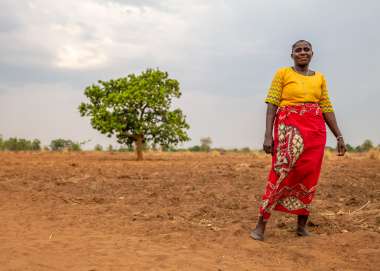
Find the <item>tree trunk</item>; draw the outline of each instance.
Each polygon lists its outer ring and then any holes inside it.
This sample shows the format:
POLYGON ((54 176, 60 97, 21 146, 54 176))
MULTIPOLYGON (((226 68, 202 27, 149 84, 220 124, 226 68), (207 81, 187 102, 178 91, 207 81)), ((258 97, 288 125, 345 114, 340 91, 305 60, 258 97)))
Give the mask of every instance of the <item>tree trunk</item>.
POLYGON ((143 160, 143 135, 137 135, 136 138, 135 144, 136 146, 137 160, 139 161, 143 160))

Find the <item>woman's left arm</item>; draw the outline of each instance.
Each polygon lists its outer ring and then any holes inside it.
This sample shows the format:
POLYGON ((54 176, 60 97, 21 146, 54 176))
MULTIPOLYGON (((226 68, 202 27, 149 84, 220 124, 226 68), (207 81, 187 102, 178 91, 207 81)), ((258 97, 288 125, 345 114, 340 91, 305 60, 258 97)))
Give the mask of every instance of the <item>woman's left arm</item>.
POLYGON ((325 112, 324 114, 323 112, 324 119, 327 125, 337 139, 337 146, 338 154, 339 156, 343 156, 345 154, 346 150, 346 148, 343 137, 338 126, 334 112, 325 112))

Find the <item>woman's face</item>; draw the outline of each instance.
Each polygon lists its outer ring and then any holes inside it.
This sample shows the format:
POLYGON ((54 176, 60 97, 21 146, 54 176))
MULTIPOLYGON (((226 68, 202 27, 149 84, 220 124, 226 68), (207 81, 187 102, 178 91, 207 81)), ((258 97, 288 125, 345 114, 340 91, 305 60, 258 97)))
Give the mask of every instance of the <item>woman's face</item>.
POLYGON ((302 66, 308 65, 310 62, 313 55, 313 52, 311 46, 306 42, 300 42, 296 44, 292 52, 291 57, 293 58, 295 65, 302 66))

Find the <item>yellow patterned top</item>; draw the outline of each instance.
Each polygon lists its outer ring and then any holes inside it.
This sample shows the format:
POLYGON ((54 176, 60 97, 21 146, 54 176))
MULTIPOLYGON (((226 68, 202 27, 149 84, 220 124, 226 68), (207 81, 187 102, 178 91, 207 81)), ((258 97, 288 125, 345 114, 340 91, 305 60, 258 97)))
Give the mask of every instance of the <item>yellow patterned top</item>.
POLYGON ((293 105, 308 102, 319 103, 320 106, 323 112, 334 112, 332 104, 330 101, 326 84, 326 81, 322 73, 316 72, 311 76, 306 76, 294 71, 292 67, 284 67, 279 69, 278 69, 273 79, 266 98, 264 102, 273 104, 277 106, 293 105))

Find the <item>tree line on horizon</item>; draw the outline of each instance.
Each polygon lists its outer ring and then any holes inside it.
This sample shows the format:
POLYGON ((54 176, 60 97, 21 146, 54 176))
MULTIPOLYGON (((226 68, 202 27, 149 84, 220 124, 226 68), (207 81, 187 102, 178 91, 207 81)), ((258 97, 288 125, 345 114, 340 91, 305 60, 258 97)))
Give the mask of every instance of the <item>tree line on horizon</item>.
MULTIPOLYGON (((8 139, 4 139, 0 134, 0 151, 45 151, 83 151, 83 145, 89 141, 78 142, 68 139, 64 139, 60 138, 52 140, 48 146, 42 146, 40 139, 35 139, 31 140, 22 138, 12 137, 8 139)), ((227 152, 227 151, 234 152, 243 152, 258 151, 248 147, 227 149, 223 148, 212 148, 212 139, 209 137, 200 138, 200 144, 185 148, 177 148, 173 146, 168 147, 162 146, 144 144, 142 147, 143 151, 179 152, 183 151, 198 152, 208 152, 212 151, 227 152)), ((371 140, 365 139, 363 143, 357 146, 353 146, 349 144, 346 144, 347 152, 356 153, 366 152, 373 149, 380 149, 380 144, 375 146, 371 140)), ((125 145, 118 147, 118 148, 110 144, 105 149, 101 144, 96 144, 93 149, 93 151, 103 152, 101 151, 114 152, 134 152, 136 151, 133 145, 125 145)), ((335 148, 327 146, 326 149, 331 151, 335 151, 335 148)))

